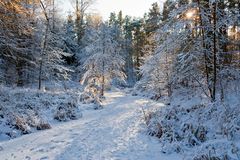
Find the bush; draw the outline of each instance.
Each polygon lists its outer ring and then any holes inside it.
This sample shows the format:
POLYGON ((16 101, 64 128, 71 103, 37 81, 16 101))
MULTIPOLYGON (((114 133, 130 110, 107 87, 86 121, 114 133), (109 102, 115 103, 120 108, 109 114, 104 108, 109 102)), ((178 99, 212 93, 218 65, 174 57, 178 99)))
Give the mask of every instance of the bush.
POLYGON ((162 137, 163 131, 162 127, 160 123, 156 121, 151 121, 153 120, 152 117, 154 117, 154 113, 149 113, 146 115, 144 115, 145 122, 148 128, 148 134, 152 136, 154 136, 160 138, 162 137))
MULTIPOLYGON (((240 116, 239 99, 233 103, 234 98, 230 97, 229 101, 223 102, 218 101, 213 103, 201 97, 187 96, 183 94, 178 94, 171 97, 171 105, 166 105, 147 115, 145 119, 148 128, 148 132, 150 135, 158 137, 160 142, 162 145, 161 152, 169 154, 176 152, 182 154, 188 159, 201 160, 235 160, 240 158, 240 148, 238 150, 240 134, 240 116), (233 149, 236 144, 237 149, 233 149)), ((147 106, 146 108, 155 108, 147 106)))
POLYGON ((80 97, 80 102, 81 102, 85 104, 95 103, 94 102, 94 97, 91 93, 87 92, 85 92, 81 94, 80 97))
POLYGON ((4 137, 1 139, 9 139, 18 137, 24 134, 32 133, 38 130, 50 129, 51 127, 50 123, 54 118, 62 121, 74 119, 81 117, 81 112, 76 105, 79 97, 79 90, 65 91, 52 92, 52 91, 43 92, 35 89, 19 88, 14 89, 6 87, 0 86, 0 137, 4 137), (70 98, 74 100, 74 103, 68 103, 70 98), (58 113, 59 116, 57 116, 57 111, 58 113))
POLYGON ((51 128, 50 124, 45 122, 41 122, 41 124, 40 122, 38 126, 37 124, 37 130, 42 130, 51 129, 51 128))
MULTIPOLYGON (((200 155, 202 156, 198 156, 193 159, 194 160, 221 160, 221 158, 207 155, 200 155)), ((229 159, 225 159, 223 160, 227 160, 229 159)))
POLYGON ((31 133, 31 130, 29 126, 24 118, 19 116, 15 114, 13 116, 13 122, 14 120, 13 125, 14 125, 16 129, 20 130, 23 134, 26 134, 31 133))
POLYGON ((57 108, 57 110, 54 116, 54 120, 55 119, 59 121, 75 120, 81 117, 83 115, 79 114, 81 115, 78 114, 79 112, 78 108, 75 103, 71 102, 66 103, 62 102, 57 108))

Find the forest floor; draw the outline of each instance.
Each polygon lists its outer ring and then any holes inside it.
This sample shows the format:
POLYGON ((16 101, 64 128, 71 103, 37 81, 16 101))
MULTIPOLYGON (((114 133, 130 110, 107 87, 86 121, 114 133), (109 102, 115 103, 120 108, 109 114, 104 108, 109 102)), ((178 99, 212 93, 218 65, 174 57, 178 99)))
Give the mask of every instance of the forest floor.
MULTIPOLYGON (((136 160, 145 160, 149 159, 154 160, 159 159, 163 160, 182 159, 176 155, 165 155, 160 152, 161 146, 157 138, 151 137, 146 134, 146 127, 144 123, 144 116, 142 106, 148 103, 156 103, 148 99, 136 96, 132 96, 126 92, 120 91, 106 92, 106 99, 104 102, 104 108, 100 110, 87 110, 83 112, 83 117, 78 120, 71 121, 54 125, 51 129, 22 136, 18 138, 7 141, 0 142, 0 159, 3 160, 7 159, 10 160, 14 159, 21 160, 89 160, 136 160)), ((158 105, 162 106, 165 104, 158 103, 158 105)))

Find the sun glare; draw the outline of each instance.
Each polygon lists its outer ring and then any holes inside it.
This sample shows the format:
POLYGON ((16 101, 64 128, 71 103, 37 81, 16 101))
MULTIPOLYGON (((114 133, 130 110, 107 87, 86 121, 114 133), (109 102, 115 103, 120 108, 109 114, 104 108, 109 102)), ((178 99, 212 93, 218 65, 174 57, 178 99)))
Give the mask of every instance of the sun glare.
POLYGON ((191 9, 185 12, 185 18, 190 20, 196 18, 197 14, 196 16, 197 12, 197 10, 195 9, 191 9))
POLYGON ((186 14, 187 19, 191 19, 194 15, 195 12, 193 11, 188 11, 186 14))

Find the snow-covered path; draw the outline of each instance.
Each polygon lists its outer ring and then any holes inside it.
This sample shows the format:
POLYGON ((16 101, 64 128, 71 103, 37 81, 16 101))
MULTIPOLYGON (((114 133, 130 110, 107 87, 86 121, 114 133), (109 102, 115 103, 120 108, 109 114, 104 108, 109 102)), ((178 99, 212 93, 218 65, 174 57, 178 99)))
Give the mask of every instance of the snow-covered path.
POLYGON ((160 150, 160 146, 156 138, 150 137, 140 131, 143 126, 143 116, 140 106, 148 102, 148 100, 140 97, 135 97, 119 91, 106 93, 105 109, 95 111, 93 110, 84 112, 81 119, 64 123, 52 127, 52 129, 23 136, 19 138, 0 143, 0 159, 3 160, 7 159, 28 160, 89 160, 135 160, 148 159, 155 160, 159 159, 163 160, 172 158, 161 155, 160 150))

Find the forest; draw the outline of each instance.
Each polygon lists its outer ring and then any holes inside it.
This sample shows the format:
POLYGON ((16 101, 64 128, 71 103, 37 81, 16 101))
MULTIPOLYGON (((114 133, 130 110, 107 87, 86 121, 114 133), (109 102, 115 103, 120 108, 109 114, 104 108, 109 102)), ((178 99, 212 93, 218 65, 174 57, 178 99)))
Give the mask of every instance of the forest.
POLYGON ((240 160, 240 14, 240 0, 167 0, 153 3, 142 17, 136 17, 127 15, 121 10, 109 13, 109 18, 105 21, 100 14, 90 10, 97 0, 69 0, 72 5, 72 10, 65 14, 61 12, 59 0, 0 0, 0 159, 37 159, 41 160, 108 159, 148 159, 177 160, 181 159, 192 160, 240 160))

